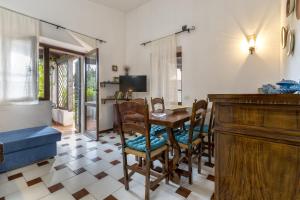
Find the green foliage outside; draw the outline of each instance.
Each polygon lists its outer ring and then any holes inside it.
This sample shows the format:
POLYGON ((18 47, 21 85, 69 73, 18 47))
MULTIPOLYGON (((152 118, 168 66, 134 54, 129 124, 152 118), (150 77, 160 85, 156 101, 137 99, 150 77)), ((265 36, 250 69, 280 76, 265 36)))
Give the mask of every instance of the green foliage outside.
POLYGON ((86 75, 87 81, 87 87, 86 89, 87 101, 95 101, 96 95, 96 88, 97 90, 96 83, 96 71, 93 67, 89 67, 86 73, 88 74, 86 75))
POLYGON ((38 67, 38 74, 39 72, 38 77, 39 75, 38 85, 39 89, 38 94, 38 98, 44 98, 44 77, 45 79, 44 74, 44 69, 43 60, 39 60, 38 67))

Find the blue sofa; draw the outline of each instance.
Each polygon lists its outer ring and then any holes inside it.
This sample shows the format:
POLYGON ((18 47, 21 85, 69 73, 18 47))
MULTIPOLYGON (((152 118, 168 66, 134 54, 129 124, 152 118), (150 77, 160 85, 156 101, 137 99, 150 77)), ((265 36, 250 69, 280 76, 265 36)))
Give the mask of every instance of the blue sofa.
POLYGON ((38 127, 25 129, 6 132, 0 132, 0 145, 3 152, 1 156, 3 158, 3 162, 0 158, 0 173, 22 167, 33 163, 39 161, 47 159, 56 155, 57 153, 56 142, 61 140, 61 133, 55 129, 45 126, 41 126, 43 127, 38 127))

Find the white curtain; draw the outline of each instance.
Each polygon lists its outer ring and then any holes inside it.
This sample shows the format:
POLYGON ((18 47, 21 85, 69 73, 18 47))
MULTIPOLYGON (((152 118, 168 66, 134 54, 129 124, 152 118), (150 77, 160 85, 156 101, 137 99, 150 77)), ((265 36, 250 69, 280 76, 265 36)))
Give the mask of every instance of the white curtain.
POLYGON ((37 89, 37 52, 38 44, 37 39, 39 31, 39 21, 13 12, 2 8, 0 8, 0 104, 15 103, 22 103, 20 102, 29 103, 36 102, 38 90, 37 89))
POLYGON ((177 68, 176 51, 177 49, 176 36, 172 35, 156 41, 152 42, 151 53, 151 97, 164 97, 166 104, 178 104, 177 81, 177 68))

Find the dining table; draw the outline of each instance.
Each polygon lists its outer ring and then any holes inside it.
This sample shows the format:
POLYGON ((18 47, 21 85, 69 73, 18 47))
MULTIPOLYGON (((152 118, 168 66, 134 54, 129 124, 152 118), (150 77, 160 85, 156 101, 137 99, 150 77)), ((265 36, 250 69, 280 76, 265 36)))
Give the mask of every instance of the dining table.
POLYGON ((181 149, 176 139, 175 138, 175 129, 182 128, 185 122, 189 121, 191 117, 191 112, 188 108, 187 110, 179 111, 175 112, 170 110, 165 110, 165 115, 161 116, 154 115, 150 112, 149 119, 149 123, 154 125, 158 125, 166 127, 166 131, 167 131, 170 143, 173 148, 174 153, 173 158, 169 160, 169 168, 170 180, 175 183, 178 184, 180 183, 181 176, 189 177, 189 172, 182 169, 179 169, 179 163, 181 156, 181 149))

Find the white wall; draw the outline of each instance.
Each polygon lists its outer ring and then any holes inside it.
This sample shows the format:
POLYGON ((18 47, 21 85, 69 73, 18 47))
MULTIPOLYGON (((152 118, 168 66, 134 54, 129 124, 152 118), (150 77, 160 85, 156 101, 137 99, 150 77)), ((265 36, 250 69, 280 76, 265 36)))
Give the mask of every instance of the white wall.
POLYGON ((5 131, 21 129, 26 128, 36 127, 44 125, 50 125, 51 123, 51 116, 49 116, 49 112, 51 115, 51 109, 49 101, 43 101, 45 102, 41 102, 37 105, 28 105, 24 106, 16 105, 10 105, 0 106, 0 132, 5 131))
POLYGON ((279 80, 280 76, 280 8, 281 0, 253 0, 249 1, 241 0, 219 0, 215 1, 193 0, 153 0, 143 6, 127 14, 126 27, 126 62, 131 68, 132 74, 145 74, 149 75, 150 70, 149 53, 150 45, 146 47, 141 46, 140 43, 157 38, 178 31, 184 24, 196 26, 197 30, 190 34, 183 34, 178 37, 178 43, 182 46, 183 56, 183 99, 184 103, 190 103, 196 98, 205 98, 208 93, 256 93, 258 87, 265 83, 273 83, 279 80), (247 49, 241 49, 241 45, 244 40, 246 35, 251 35, 255 33, 258 35, 257 42, 258 43, 257 52, 252 56, 249 55, 247 49))
POLYGON ((296 19, 295 12, 292 14, 287 18, 286 15, 286 0, 282 0, 281 13, 281 25, 287 27, 289 25, 290 29, 295 30, 295 36, 296 40, 295 47, 295 51, 293 56, 287 56, 287 48, 281 50, 281 73, 282 77, 286 79, 290 79, 298 81, 300 80, 300 39, 299 41, 300 35, 300 21, 296 19))
MULTIPOLYGON (((119 66, 123 66, 125 58, 125 14, 116 10, 85 0, 23 0, 1 0, 0 5, 7 8, 38 18, 72 29, 76 31, 108 41, 100 46, 101 78, 103 80, 111 80, 114 75, 110 68, 114 64, 119 66)), ((28 106, 20 107, 26 117, 21 119, 16 117, 19 115, 19 111, 14 107, 5 107, 5 112, 1 110, 0 115, 1 125, 5 124, 5 127, 0 126, 0 131, 26 127, 30 125, 36 121, 35 116, 39 116, 42 111, 44 114, 43 120, 39 120, 40 125, 47 124, 51 118, 51 112, 47 111, 49 104, 43 103, 44 106, 28 106)), ((100 130, 107 129, 112 127, 112 105, 106 105, 101 108, 102 115, 100 122, 100 130)), ((49 32, 49 34, 55 37, 56 32, 49 32)))

